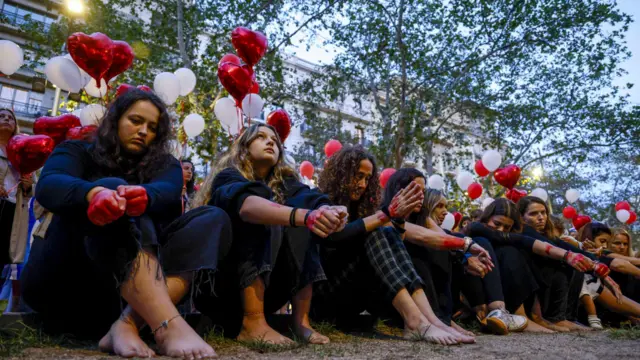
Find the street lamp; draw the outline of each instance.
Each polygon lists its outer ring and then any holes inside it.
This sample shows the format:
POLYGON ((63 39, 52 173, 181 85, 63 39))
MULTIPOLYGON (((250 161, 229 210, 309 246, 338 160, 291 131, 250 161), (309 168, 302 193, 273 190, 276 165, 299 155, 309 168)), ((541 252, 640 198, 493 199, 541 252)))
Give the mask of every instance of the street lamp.
POLYGON ((541 167, 537 167, 532 170, 532 174, 535 179, 538 180, 543 176, 543 170, 541 167))
POLYGON ((66 2, 66 6, 70 13, 77 15, 81 14, 85 11, 85 6, 84 1, 80 0, 67 0, 66 2))

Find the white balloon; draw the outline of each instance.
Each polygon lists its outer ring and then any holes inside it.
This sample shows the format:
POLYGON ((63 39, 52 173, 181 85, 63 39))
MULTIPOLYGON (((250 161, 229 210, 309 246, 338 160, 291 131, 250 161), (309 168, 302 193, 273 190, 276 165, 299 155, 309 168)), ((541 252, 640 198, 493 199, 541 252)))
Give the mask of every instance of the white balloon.
POLYGON ((104 106, 97 104, 90 104, 81 110, 80 117, 81 125, 84 126, 95 125, 99 125, 101 120, 104 116, 107 110, 104 106))
POLYGON ((107 95, 108 89, 107 85, 104 79, 101 79, 101 84, 99 88, 97 86, 95 79, 91 78, 89 82, 84 88, 86 92, 89 96, 97 98, 101 98, 107 95))
POLYGON ((77 93, 83 88, 83 79, 79 69, 73 61, 62 56, 58 56, 50 59, 47 62, 44 69, 45 74, 48 80, 62 90, 77 93))
POLYGON ((177 76, 172 73, 164 72, 157 75, 154 80, 154 85, 153 85, 155 93, 164 101, 166 105, 172 105, 177 99, 180 94, 180 82, 177 76))
POLYGON ((223 128, 229 132, 232 135, 239 133, 239 128, 241 119, 241 112, 237 107, 234 100, 228 97, 218 99, 214 107, 214 112, 217 118, 220 122, 223 128))
POLYGON ((498 169, 502 162, 502 157, 500 153, 498 151, 494 150, 488 150, 483 154, 482 159, 482 163, 487 170, 491 172, 492 172, 498 169))
POLYGON ((73 59, 70 54, 68 54, 64 56, 64 57, 70 60, 77 66, 82 78, 81 82, 82 84, 82 88, 83 88, 88 85, 92 78, 89 74, 88 74, 82 69, 78 66, 77 65, 73 59))
POLYGON ((445 184, 443 178, 439 175, 436 174, 431 176, 428 179, 428 187, 432 189, 439 190, 443 190, 445 186, 445 184))
POLYGON ((444 219, 442 225, 441 223, 441 228, 447 230, 452 230, 455 224, 455 218, 453 214, 449 213, 447 213, 444 219))
POLYGON ((531 192, 530 196, 538 197, 540 199, 546 202, 548 198, 548 194, 547 191, 541 188, 536 188, 531 192))
POLYGON ((197 136, 202 133, 205 127, 205 123, 204 119, 201 115, 193 113, 195 114, 189 114, 183 121, 183 126, 184 130, 188 137, 193 138, 197 136))
POLYGON ((482 203, 481 207, 483 210, 488 206, 495 201, 493 198, 487 197, 489 198, 484 199, 482 203))
POLYGON ((457 175, 456 180, 457 183, 460 188, 466 191, 466 190, 474 181, 473 175, 470 172, 466 171, 462 171, 457 175))
POLYGON ((258 94, 249 94, 245 96, 242 102, 242 106, 244 114, 250 119, 258 117, 261 113, 263 109, 265 102, 258 94))
POLYGON ((0 71, 6 75, 11 75, 17 71, 24 63, 24 54, 22 49, 18 45, 11 41, 7 40, 0 40, 0 71))
POLYGON ((629 211, 624 209, 623 209, 616 211, 616 216, 619 221, 623 223, 626 223, 629 219, 631 215, 629 211))
POLYGON ((565 196, 567 200, 569 203, 573 203, 577 201, 581 195, 579 191, 575 189, 569 189, 568 191, 567 189, 565 196))
POLYGON ((192 70, 185 68, 181 68, 173 72, 178 79, 180 84, 180 95, 185 96, 192 92, 195 88, 197 81, 196 77, 192 70))
POLYGON ((294 158, 291 155, 287 154, 286 153, 285 158, 286 162, 291 166, 295 168, 296 167, 296 163, 294 158))
POLYGON ((83 109, 77 109, 73 111, 72 114, 79 118, 80 118, 82 110, 83 109))

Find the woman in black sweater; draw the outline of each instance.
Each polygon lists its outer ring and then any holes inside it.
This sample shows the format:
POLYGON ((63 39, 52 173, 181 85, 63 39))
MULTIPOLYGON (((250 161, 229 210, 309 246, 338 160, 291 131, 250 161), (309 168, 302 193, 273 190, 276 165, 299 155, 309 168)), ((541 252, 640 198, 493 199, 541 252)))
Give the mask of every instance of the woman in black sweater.
POLYGON ((139 337, 138 330, 146 323, 151 329, 161 354, 174 357, 213 357, 215 353, 180 316, 175 306, 187 293, 196 270, 216 270, 218 245, 230 241, 230 226, 228 216, 218 208, 206 207, 182 215, 181 194, 183 182, 180 163, 169 154, 170 120, 164 105, 157 96, 140 90, 132 90, 116 99, 102 120, 94 143, 71 141, 60 144, 45 164, 36 192, 37 201, 55 214, 44 240, 36 239, 32 245, 30 258, 23 273, 22 282, 26 302, 43 317, 46 329, 90 338, 108 332, 99 343, 102 350, 128 357, 147 357, 155 354, 139 337))

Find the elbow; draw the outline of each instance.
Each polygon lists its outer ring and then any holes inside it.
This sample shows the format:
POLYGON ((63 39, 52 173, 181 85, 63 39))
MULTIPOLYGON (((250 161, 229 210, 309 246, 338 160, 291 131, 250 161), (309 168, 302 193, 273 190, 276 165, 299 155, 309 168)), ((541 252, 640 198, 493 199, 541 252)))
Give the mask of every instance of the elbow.
POLYGON ((242 206, 239 211, 239 215, 240 219, 244 222, 250 222, 251 218, 252 218, 251 214, 251 210, 246 206, 242 206))
POLYGON ((613 259, 610 266, 611 270, 618 271, 616 272, 621 272, 626 268, 625 263, 627 261, 620 259, 613 259))

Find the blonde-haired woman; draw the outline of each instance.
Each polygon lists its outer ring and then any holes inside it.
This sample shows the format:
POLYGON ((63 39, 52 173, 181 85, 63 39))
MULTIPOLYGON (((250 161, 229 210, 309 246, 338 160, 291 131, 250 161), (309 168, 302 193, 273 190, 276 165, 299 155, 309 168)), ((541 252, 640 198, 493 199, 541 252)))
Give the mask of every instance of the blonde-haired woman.
MULTIPOLYGON (((632 249, 632 239, 630 233, 623 229, 614 229, 612 240, 608 242, 608 252, 610 257, 620 256, 637 266, 639 265, 640 259, 634 257, 632 249)), ((617 282, 621 289, 623 294, 637 302, 640 302, 640 280, 632 275, 616 272, 612 272, 611 277, 617 282)))
MULTIPOLYGON (((29 202, 33 194, 34 175, 21 176, 19 172, 12 167, 7 157, 7 146, 11 138, 19 133, 19 128, 15 114, 10 108, 0 108, 0 271, 8 264, 21 263, 24 259, 29 227, 29 202)), ((13 293, 14 298, 20 297, 17 282, 14 278, 13 293)))
POLYGON ((276 344, 286 344, 292 341, 271 328, 266 322, 265 313, 274 313, 290 300, 292 304, 295 334, 311 343, 324 344, 330 340, 312 329, 308 316, 314 282, 326 279, 318 258, 317 249, 311 240, 311 234, 323 238, 345 227, 347 208, 331 206, 327 197, 299 182, 296 171, 285 163, 281 140, 273 127, 262 124, 254 124, 245 130, 232 146, 228 154, 221 159, 216 172, 208 177, 195 202, 195 206, 209 204, 224 209, 231 218, 233 226, 233 242, 227 254, 221 258, 220 272, 214 282, 202 282, 200 294, 196 296, 195 303, 198 310, 212 318, 217 323, 222 323, 226 335, 237 336, 237 340, 248 341, 260 340, 276 344))

